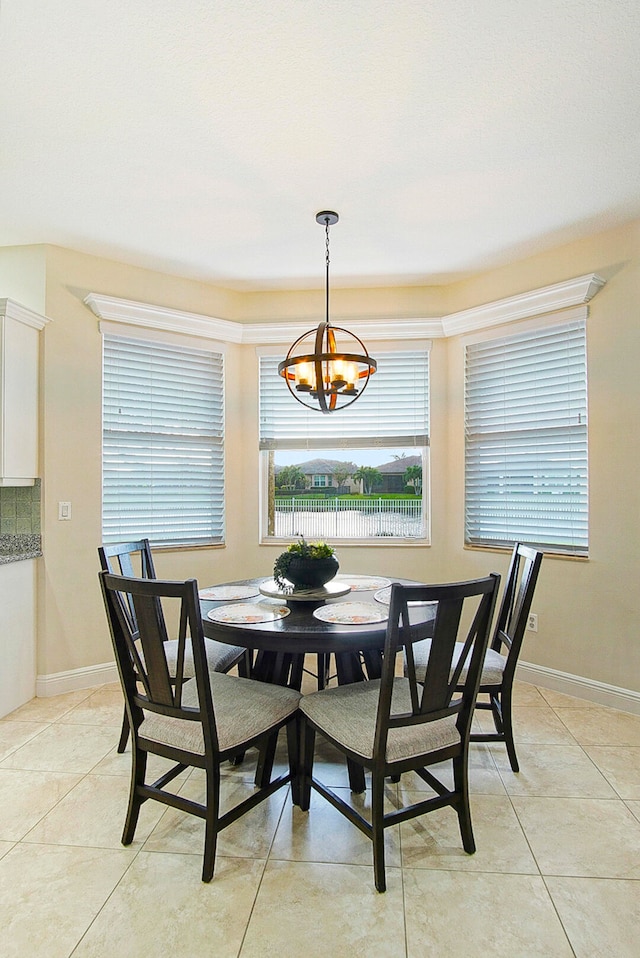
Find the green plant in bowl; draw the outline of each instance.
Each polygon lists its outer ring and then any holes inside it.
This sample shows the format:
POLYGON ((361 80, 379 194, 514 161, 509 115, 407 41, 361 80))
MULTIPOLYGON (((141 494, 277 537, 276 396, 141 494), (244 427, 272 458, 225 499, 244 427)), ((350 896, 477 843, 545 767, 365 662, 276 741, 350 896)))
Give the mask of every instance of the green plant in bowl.
POLYGON ((308 542, 303 538, 288 546, 287 550, 279 555, 275 561, 273 571, 274 578, 279 588, 285 588, 290 585, 300 589, 310 589, 322 587, 335 576, 339 567, 334 548, 324 542, 308 542))

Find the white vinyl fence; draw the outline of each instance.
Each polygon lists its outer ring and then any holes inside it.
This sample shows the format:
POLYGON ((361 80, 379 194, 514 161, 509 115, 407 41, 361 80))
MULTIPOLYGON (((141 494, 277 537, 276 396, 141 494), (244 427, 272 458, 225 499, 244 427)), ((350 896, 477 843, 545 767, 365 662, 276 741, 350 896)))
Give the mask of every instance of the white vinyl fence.
POLYGON ((365 538, 382 536, 389 537, 416 538, 424 536, 425 532, 421 500, 387 499, 381 497, 374 499, 354 500, 334 498, 323 499, 315 498, 275 499, 275 536, 293 538, 303 536, 308 539, 339 538, 365 538))

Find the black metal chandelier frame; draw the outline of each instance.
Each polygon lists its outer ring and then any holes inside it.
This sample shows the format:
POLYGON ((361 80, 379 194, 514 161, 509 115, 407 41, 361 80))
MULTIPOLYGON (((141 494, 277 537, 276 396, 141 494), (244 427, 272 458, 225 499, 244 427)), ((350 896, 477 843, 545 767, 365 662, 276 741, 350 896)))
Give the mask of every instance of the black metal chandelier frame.
POLYGON ((292 396, 300 403, 308 408, 325 413, 333 412, 351 405, 361 395, 377 367, 376 360, 370 357, 362 341, 353 332, 331 325, 329 317, 329 227, 338 222, 338 214, 332 211, 321 211, 316 216, 316 221, 325 227, 326 271, 325 320, 315 329, 307 331, 292 344, 285 359, 278 364, 278 372, 283 377, 292 396), (349 337, 353 344, 350 349, 337 349, 336 332, 342 337, 349 337), (306 352, 295 353, 297 349, 304 349, 306 340, 306 352), (309 351, 313 339, 313 352, 309 351))

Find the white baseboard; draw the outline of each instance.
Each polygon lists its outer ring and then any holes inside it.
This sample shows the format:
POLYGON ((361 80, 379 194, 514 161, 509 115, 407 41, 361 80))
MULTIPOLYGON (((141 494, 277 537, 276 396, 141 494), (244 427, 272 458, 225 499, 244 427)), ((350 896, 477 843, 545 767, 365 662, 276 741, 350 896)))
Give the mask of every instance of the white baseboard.
POLYGON ((636 714, 640 714, 640 692, 610 685, 594 680, 521 661, 517 666, 516 679, 544 688, 560 692, 595 703, 636 714))
POLYGON ((47 675, 38 675, 36 681, 36 697, 48 697, 68 692, 120 681, 115 662, 111 662, 47 675))

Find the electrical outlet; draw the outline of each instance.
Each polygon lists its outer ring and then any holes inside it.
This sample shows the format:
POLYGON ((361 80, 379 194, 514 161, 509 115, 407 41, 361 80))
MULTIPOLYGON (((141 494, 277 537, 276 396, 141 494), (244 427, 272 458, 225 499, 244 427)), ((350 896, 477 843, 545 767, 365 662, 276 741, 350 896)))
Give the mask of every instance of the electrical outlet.
POLYGON ((530 613, 528 617, 527 624, 527 630, 534 632, 538 632, 538 615, 534 613, 530 613))

